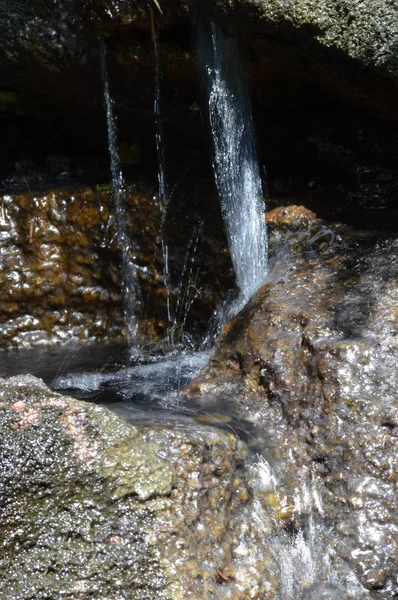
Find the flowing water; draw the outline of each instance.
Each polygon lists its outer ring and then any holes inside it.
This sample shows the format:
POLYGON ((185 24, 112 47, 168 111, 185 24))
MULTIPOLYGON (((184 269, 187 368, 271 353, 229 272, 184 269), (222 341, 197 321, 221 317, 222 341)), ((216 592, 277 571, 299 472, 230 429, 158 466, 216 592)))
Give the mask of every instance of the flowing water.
MULTIPOLYGON (((279 592, 274 600, 360 600, 365 600, 370 597, 346 562, 340 558, 334 550, 337 535, 335 531, 325 526, 323 505, 320 490, 323 482, 311 471, 305 481, 286 482, 283 461, 276 463, 272 469, 266 458, 261 454, 250 458, 248 466, 254 491, 260 496, 267 493, 270 500, 268 504, 254 501, 251 517, 264 536, 269 536, 269 531, 273 532, 270 538, 269 551, 279 583, 279 592), (278 525, 277 511, 285 518, 289 514, 290 527, 278 525)), ((247 550, 244 546, 239 550, 244 557, 247 550)))
POLYGON ((132 259, 133 251, 127 228, 128 220, 123 198, 123 182, 118 149, 118 139, 116 121, 113 109, 113 102, 111 98, 107 65, 107 56, 105 42, 101 40, 100 52, 101 56, 101 65, 107 126, 108 144, 109 155, 112 178, 112 189, 114 208, 114 216, 118 245, 120 249, 121 259, 120 270, 125 322, 128 340, 131 346, 134 343, 137 333, 136 308, 140 301, 140 292, 137 280, 137 267, 132 259))
POLYGON ((211 352, 183 352, 177 348, 167 354, 141 355, 114 373, 100 372, 95 373, 87 372, 63 375, 57 377, 54 384, 56 388, 72 393, 76 396, 111 405, 116 412, 131 419, 139 416, 141 412, 168 410, 178 411, 183 408, 182 401, 179 396, 179 391, 207 364, 211 352))
POLYGON ((263 283, 267 272, 268 248, 261 180, 256 150, 250 101, 240 60, 237 39, 226 35, 212 22, 200 20, 198 24, 198 52, 206 97, 213 149, 213 167, 237 283, 240 289, 241 298, 238 309, 254 294, 263 283))

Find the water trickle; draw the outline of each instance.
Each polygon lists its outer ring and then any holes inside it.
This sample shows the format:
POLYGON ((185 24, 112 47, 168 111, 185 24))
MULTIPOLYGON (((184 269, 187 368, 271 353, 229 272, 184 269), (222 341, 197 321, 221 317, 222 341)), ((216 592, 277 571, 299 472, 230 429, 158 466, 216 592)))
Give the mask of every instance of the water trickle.
POLYGON ((222 215, 225 223, 231 256, 241 296, 240 307, 252 296, 263 283, 267 272, 267 252, 268 248, 261 180, 257 157, 250 101, 240 60, 237 39, 227 36, 213 23, 202 20, 198 24, 198 51, 208 106, 208 113, 213 145, 213 167, 221 204, 222 215))
POLYGON ((117 241, 120 249, 121 257, 120 269, 125 322, 128 341, 130 345, 134 343, 138 328, 135 311, 140 299, 140 292, 137 280, 137 267, 131 258, 133 253, 127 229, 128 218, 123 198, 123 180, 118 149, 118 139, 116 121, 113 110, 113 103, 110 93, 107 65, 107 56, 105 42, 101 40, 100 48, 102 77, 107 124, 108 146, 112 179, 112 190, 117 241))
POLYGON ((275 600, 301 600, 340 599, 364 600, 369 597, 348 564, 338 556, 334 549, 337 539, 337 533, 326 526, 321 494, 317 484, 323 485, 312 471, 309 475, 308 480, 297 482, 293 491, 284 479, 285 470, 283 461, 272 466, 261 453, 251 459, 248 469, 254 491, 259 495, 268 494, 267 502, 253 502, 251 518, 265 537, 269 535, 269 553, 272 561, 274 573, 279 582, 279 593, 275 600), (284 521, 291 526, 284 527, 280 525, 284 521))
POLYGON ((167 355, 154 355, 150 357, 142 355, 131 365, 125 366, 113 373, 99 372, 86 372, 62 374, 55 378, 54 385, 56 389, 70 392, 77 397, 99 401, 108 405, 116 412, 126 418, 135 419, 149 418, 155 412, 160 419, 164 410, 163 418, 170 416, 168 411, 181 411, 188 415, 195 411, 180 397, 179 392, 207 363, 210 357, 210 352, 186 352, 182 354, 178 348, 167 355))
POLYGON ((159 198, 161 213, 161 222, 159 234, 159 241, 162 249, 163 265, 163 281, 166 291, 167 319, 168 319, 167 336, 167 342, 172 344, 171 333, 171 325, 172 321, 170 292, 169 253, 167 241, 166 228, 166 218, 169 199, 167 195, 167 191, 165 161, 165 149, 160 107, 161 89, 161 75, 158 36, 158 30, 155 21, 153 10, 151 10, 151 25, 155 64, 154 83, 155 90, 154 111, 156 130, 155 134, 158 163, 158 174, 159 198))

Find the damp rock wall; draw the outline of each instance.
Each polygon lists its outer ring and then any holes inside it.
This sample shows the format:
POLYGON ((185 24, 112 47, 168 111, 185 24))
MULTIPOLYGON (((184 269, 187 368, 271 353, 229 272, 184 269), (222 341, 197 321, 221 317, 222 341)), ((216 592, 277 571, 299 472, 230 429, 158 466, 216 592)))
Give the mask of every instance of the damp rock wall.
MULTIPOLYGON (((112 215, 114 211, 110 186, 105 184, 105 190, 89 187, 72 190, 50 190, 46 192, 4 195, 0 200, 0 347, 25 347, 58 343, 94 341, 125 341, 125 335, 120 276, 121 251, 112 215)), ((148 186, 126 188, 124 199, 129 217, 128 230, 132 243, 133 261, 137 264, 140 295, 135 303, 141 341, 154 343, 163 338, 168 327, 174 326, 176 342, 184 335, 194 343, 203 332, 209 318, 232 282, 231 266, 225 240, 215 233, 220 216, 215 212, 214 221, 206 219, 190 194, 186 201, 190 203, 191 213, 185 216, 182 198, 170 205, 169 228, 171 282, 169 291, 164 287, 159 204, 154 191, 148 186), (168 322, 166 306, 168 293, 172 309, 172 322, 168 322)))

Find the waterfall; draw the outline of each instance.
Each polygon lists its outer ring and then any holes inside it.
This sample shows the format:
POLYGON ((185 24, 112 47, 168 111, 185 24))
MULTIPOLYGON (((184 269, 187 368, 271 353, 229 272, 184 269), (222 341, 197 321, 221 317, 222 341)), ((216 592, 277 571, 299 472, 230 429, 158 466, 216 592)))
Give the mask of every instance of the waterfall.
POLYGON ((261 180, 256 152, 254 130, 249 97, 244 74, 240 61, 237 40, 223 34, 217 26, 202 19, 198 24, 198 53, 208 105, 208 113, 213 145, 213 167, 233 265, 237 283, 240 289, 240 306, 252 296, 263 283, 267 272, 267 258, 268 248, 261 180))
POLYGON ((128 233, 128 218, 123 199, 123 182, 118 149, 118 139, 116 121, 113 110, 113 103, 110 93, 107 66, 107 56, 105 44, 101 39, 100 51, 101 59, 101 66, 107 124, 108 144, 109 155, 112 178, 112 191, 117 239, 121 255, 120 270, 125 323, 128 341, 130 345, 135 341, 138 327, 135 314, 135 308, 139 301, 139 289, 137 281, 137 268, 131 258, 133 253, 128 233))

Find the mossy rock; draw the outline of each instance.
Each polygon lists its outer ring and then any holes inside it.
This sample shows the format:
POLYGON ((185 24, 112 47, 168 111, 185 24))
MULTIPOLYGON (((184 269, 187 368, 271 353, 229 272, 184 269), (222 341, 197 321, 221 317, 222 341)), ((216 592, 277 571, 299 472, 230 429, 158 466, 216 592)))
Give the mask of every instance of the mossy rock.
POLYGON ((2 591, 8 599, 65 597, 130 598, 167 598, 167 593, 163 589, 168 581, 155 550, 145 539, 154 523, 156 512, 164 507, 165 499, 171 492, 174 476, 173 469, 157 456, 155 447, 144 442, 137 429, 124 423, 107 410, 53 394, 36 379, 21 377, 2 382, 0 399, 1 447, 1 496, 2 547, 1 551, 2 591), (145 502, 151 497, 150 506, 145 502))
MULTIPOLYGON (((244 447, 232 434, 199 425, 168 427, 142 426, 140 430, 104 408, 53 393, 39 380, 30 376, 20 376, 0 381, 0 515, 2 543, 0 553, 0 597, 15 600, 66 598, 108 600, 200 600, 230 597, 237 600, 244 597, 238 590, 261 586, 263 573, 260 568, 258 579, 243 575, 236 588, 231 584, 231 596, 225 596, 223 573, 233 573, 233 549, 240 542, 234 538, 234 531, 247 531, 242 510, 251 503, 244 481, 237 476, 244 454, 244 447)), ((267 564, 265 549, 261 544, 253 550, 262 566, 267 564)))

